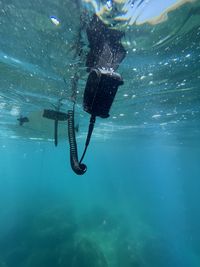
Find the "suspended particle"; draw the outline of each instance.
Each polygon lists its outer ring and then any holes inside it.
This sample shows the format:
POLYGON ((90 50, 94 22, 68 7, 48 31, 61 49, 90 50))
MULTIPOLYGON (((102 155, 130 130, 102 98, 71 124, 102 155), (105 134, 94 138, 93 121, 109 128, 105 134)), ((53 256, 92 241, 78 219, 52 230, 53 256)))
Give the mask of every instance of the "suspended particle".
POLYGON ((111 0, 108 0, 106 3, 106 4, 109 10, 110 9, 112 8, 112 4, 113 4, 111 0))
POLYGON ((51 16, 50 18, 53 24, 55 24, 57 26, 61 23, 59 21, 55 16, 51 16))

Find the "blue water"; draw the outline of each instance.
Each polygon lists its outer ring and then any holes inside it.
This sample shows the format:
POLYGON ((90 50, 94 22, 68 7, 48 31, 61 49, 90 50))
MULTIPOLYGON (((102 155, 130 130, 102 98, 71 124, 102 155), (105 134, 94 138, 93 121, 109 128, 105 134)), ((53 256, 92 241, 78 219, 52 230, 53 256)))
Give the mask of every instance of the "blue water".
POLYGON ((0 172, 1 180, 1 208, 0 212, 1 220, 1 237, 0 241, 1 253, 1 260, 7 264, 3 266, 104 266, 89 262, 96 260, 85 244, 85 265, 71 262, 77 255, 74 247, 82 240, 89 240, 95 248, 100 249, 106 258, 108 266, 199 266, 199 225, 200 221, 199 212, 199 148, 195 147, 178 147, 157 145, 144 147, 140 144, 136 146, 121 144, 117 142, 92 143, 87 159, 89 169, 85 176, 78 177, 72 172, 68 163, 69 159, 65 142, 56 149, 47 143, 32 143, 7 141, 5 146, 1 151, 1 168, 0 172))
POLYGON ((200 210, 199 206, 200 174, 199 156, 200 152, 200 30, 199 1, 180 1, 180 6, 172 7, 167 19, 152 20, 141 23, 143 17, 162 7, 154 1, 124 1, 126 9, 116 1, 59 1, 55 3, 50 0, 33 2, 20 0, 0 1, 0 183, 0 267, 200 267, 200 210), (108 119, 97 119, 93 135, 84 162, 89 168, 83 176, 78 176, 71 170, 66 122, 60 122, 59 129, 58 148, 53 145, 53 122, 42 117, 43 108, 54 108, 61 104, 61 111, 65 112, 72 107, 71 94, 74 77, 78 72, 76 112, 75 121, 78 126, 77 141, 80 157, 83 150, 90 116, 84 112, 82 106, 83 94, 87 76, 84 56, 88 51, 87 39, 83 29, 81 42, 77 42, 77 33, 80 27, 80 13, 85 22, 94 11, 102 20, 125 32, 125 36, 122 41, 127 53, 126 57, 118 69, 124 80, 124 84, 118 91, 108 119), (20 127, 18 119, 20 115, 28 116, 29 122, 20 127), (79 45, 83 50, 83 57, 78 57, 79 45), (141 15, 135 20, 138 11, 141 15))

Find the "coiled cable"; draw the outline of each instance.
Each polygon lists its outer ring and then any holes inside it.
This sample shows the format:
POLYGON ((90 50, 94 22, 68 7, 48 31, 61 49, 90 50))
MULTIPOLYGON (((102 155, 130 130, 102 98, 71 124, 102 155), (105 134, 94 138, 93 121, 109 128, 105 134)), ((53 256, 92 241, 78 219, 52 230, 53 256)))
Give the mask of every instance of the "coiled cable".
POLYGON ((70 160, 71 166, 74 172, 78 175, 82 175, 86 172, 87 168, 87 167, 85 164, 81 163, 79 163, 78 158, 77 146, 75 134, 74 123, 74 108, 73 106, 73 110, 68 110, 68 136, 70 148, 70 160))
POLYGON ((90 122, 88 130, 88 132, 85 144, 85 148, 80 161, 79 163, 78 158, 77 145, 76 140, 74 122, 74 115, 75 105, 74 103, 73 110, 68 110, 68 136, 70 148, 70 160, 71 166, 74 172, 79 175, 83 175, 87 170, 87 166, 84 164, 82 162, 88 147, 92 134, 94 128, 95 120, 96 122, 96 117, 95 115, 91 115, 90 122))

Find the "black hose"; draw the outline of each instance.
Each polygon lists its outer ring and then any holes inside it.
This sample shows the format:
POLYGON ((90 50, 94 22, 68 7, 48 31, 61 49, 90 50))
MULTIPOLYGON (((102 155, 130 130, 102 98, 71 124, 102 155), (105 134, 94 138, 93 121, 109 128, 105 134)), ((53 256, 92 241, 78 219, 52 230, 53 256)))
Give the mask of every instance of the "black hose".
POLYGON ((74 110, 68 110, 68 136, 70 148, 70 160, 71 166, 74 172, 78 175, 82 175, 86 172, 87 168, 87 167, 85 164, 81 163, 80 164, 78 160, 77 145, 75 136, 74 121, 74 110))
POLYGON ((56 147, 58 143, 58 120, 55 120, 54 123, 54 143, 56 147))
POLYGON ((87 150, 87 148, 89 144, 91 137, 94 127, 94 126, 96 119, 96 118, 93 114, 90 119, 90 123, 89 125, 87 137, 85 145, 85 148, 81 158, 80 163, 81 163, 84 157, 87 150))

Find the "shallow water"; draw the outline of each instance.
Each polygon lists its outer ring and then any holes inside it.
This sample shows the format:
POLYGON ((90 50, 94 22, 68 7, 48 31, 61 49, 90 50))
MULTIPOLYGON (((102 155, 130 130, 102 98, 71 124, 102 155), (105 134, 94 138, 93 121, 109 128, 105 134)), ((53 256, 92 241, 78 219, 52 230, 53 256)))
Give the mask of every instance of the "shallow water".
POLYGON ((58 267, 107 267, 169 267, 196 267, 200 265, 199 197, 200 107, 200 22, 199 1, 169 1, 169 6, 160 6, 154 1, 60 1, 55 2, 49 0, 35 3, 24 1, 0 1, 0 157, 1 161, 0 176, 0 267, 58 267), (86 174, 80 177, 75 175, 70 168, 66 123, 59 123, 59 143, 56 149, 53 144, 53 122, 41 117, 44 108, 53 108, 62 99, 61 111, 65 111, 72 107, 71 96, 71 84, 78 69, 79 78, 77 90, 76 121, 79 125, 77 136, 79 150, 83 151, 89 117, 82 109, 83 94, 87 75, 84 60, 88 50, 88 44, 84 29, 79 43, 77 33, 80 27, 80 13, 83 22, 87 23, 88 17, 95 11, 103 21, 126 33, 122 41, 127 53, 126 57, 117 71, 121 74, 125 84, 119 88, 108 119, 97 119, 93 137, 84 161, 88 167, 86 174), (27 116, 30 121, 21 126, 17 120, 20 115, 27 116), (83 50, 82 58, 76 56, 80 43, 83 50), (159 17, 151 16, 153 11, 158 13, 159 17), (141 15, 135 20, 137 14, 141 15))

